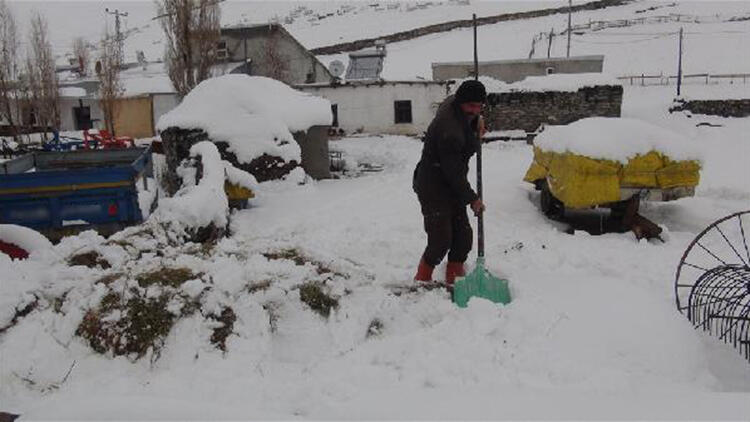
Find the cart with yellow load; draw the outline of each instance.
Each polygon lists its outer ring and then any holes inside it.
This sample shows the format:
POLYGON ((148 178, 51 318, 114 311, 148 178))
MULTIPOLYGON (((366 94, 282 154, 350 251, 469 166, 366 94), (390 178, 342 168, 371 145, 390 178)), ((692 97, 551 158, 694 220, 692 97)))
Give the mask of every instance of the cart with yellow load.
POLYGON ((604 207, 612 209, 611 216, 618 220, 624 229, 632 230, 638 238, 651 238, 660 236, 661 228, 638 213, 640 201, 669 201, 693 195, 700 179, 700 160, 693 140, 649 123, 634 119, 594 117, 580 120, 565 126, 548 126, 534 140, 534 158, 524 178, 541 191, 540 207, 543 213, 551 218, 563 218, 567 209, 581 209, 604 207))

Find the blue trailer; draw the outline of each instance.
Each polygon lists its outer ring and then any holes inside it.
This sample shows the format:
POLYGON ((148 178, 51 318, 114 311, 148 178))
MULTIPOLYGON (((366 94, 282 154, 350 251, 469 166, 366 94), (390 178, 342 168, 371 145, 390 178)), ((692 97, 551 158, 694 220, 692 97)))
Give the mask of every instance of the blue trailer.
POLYGON ((12 160, 0 163, 0 224, 16 224, 37 230, 54 240, 76 228, 94 228, 106 235, 122 228, 143 221, 139 205, 137 183, 142 182, 146 188, 147 178, 152 176, 151 148, 139 148, 30 153, 12 160))

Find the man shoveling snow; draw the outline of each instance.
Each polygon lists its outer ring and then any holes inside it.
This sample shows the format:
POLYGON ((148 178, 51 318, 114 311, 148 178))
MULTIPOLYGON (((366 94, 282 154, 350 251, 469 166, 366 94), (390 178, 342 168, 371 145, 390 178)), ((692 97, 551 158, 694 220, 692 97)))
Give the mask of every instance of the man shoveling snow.
POLYGON ((486 99, 486 89, 480 81, 468 80, 463 82, 454 95, 448 97, 440 106, 426 133, 421 158, 414 172, 413 187, 418 197, 424 219, 424 227, 428 237, 428 243, 419 263, 415 280, 422 282, 432 281, 433 270, 448 254, 448 263, 446 269, 446 284, 453 284, 456 278, 465 275, 464 264, 472 247, 473 235, 466 211, 467 204, 477 216, 485 210, 485 206, 468 181, 468 161, 478 150, 477 131, 481 137, 485 129, 480 114, 482 106, 486 99))

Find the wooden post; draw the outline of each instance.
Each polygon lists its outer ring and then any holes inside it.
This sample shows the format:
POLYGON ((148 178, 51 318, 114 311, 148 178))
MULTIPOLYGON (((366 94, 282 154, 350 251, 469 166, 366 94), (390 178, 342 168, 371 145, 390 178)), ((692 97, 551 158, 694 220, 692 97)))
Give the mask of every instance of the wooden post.
POLYGON ((679 53, 678 64, 677 87, 677 96, 679 97, 681 94, 682 72, 682 68, 683 40, 683 28, 681 27, 679 34, 679 53))
POLYGON ((550 58, 551 50, 552 40, 554 36, 554 28, 551 28, 551 30, 549 36, 548 50, 547 54, 547 58, 550 58))
POLYGON ((571 38, 571 32, 572 10, 572 0, 569 0, 568 17, 568 25, 567 32, 568 30, 567 39, 567 53, 566 57, 570 58, 571 38))

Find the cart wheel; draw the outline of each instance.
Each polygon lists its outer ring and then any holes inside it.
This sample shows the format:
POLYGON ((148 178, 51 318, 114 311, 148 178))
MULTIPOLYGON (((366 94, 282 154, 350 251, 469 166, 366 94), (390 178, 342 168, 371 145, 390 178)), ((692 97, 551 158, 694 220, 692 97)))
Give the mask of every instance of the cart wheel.
POLYGON ((730 215, 714 222, 696 237, 688 247, 678 265, 675 281, 676 306, 693 324, 695 328, 700 328, 737 348, 744 357, 750 361, 750 252, 747 235, 750 231, 750 210, 730 215))
POLYGON ((541 184, 541 196, 540 203, 542 212, 548 217, 553 218, 562 218, 564 215, 564 204, 551 193, 547 182, 545 179, 541 184))

